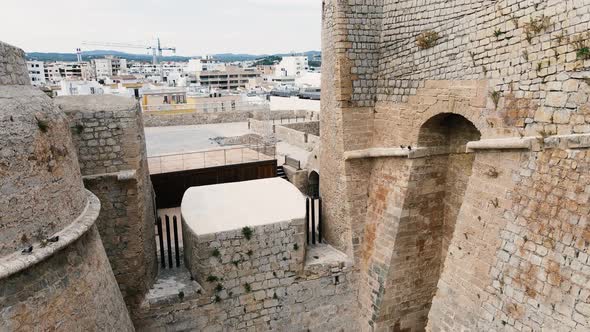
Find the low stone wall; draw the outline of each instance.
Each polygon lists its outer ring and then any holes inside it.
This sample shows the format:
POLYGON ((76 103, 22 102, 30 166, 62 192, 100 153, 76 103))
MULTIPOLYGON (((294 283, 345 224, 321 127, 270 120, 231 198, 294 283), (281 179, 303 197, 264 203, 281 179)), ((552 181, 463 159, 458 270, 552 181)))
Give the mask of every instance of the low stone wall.
POLYGON ((147 127, 154 127, 173 126, 192 125, 209 124, 220 123, 245 122, 253 116, 253 112, 247 111, 228 111, 224 112, 200 113, 168 114, 163 114, 155 112, 143 112, 144 125, 147 127))
POLYGON ((222 284, 228 296, 230 292, 237 296, 250 292, 246 289, 249 284, 253 292, 273 286, 264 282, 267 287, 262 286, 262 281, 275 278, 270 271, 279 271, 286 272, 285 277, 294 276, 298 270, 302 270, 305 253, 305 235, 304 220, 291 221, 249 228, 253 232, 250 239, 245 237, 242 229, 198 236, 192 232, 190 227, 182 223, 185 231, 185 263, 192 275, 204 288, 208 295, 214 295, 215 288, 218 283, 210 280, 211 276, 223 278, 222 284), (271 275, 267 276, 268 271, 271 275))
POLYGON ((143 112, 144 126, 149 127, 176 126, 209 124, 239 122, 246 122, 253 118, 257 120, 269 119, 273 119, 277 120, 297 117, 312 120, 319 120, 319 112, 300 110, 271 111, 250 110, 246 111, 229 111, 204 113, 198 112, 174 114, 175 113, 155 112, 143 112))
POLYGON ((257 120, 280 120, 281 118, 285 119, 298 117, 299 118, 303 118, 311 120, 319 120, 319 112, 315 111, 303 110, 274 110, 270 111, 259 111, 253 112, 253 118, 257 120))
MULTIPOLYGON (((314 147, 320 140, 319 136, 312 135, 305 132, 294 129, 287 127, 289 125, 276 125, 275 130, 276 138, 281 141, 283 141, 295 146, 311 151, 314 147)), ((300 123, 299 125, 305 125, 305 123, 300 123)))
MULTIPOLYGON (((266 331, 270 330, 283 331, 354 331, 356 324, 354 317, 355 308, 353 304, 355 291, 352 285, 350 265, 342 260, 321 261, 320 255, 312 254, 307 260, 319 259, 317 264, 305 264, 305 237, 303 219, 290 222, 276 223, 252 228, 253 234, 249 240, 238 230, 196 237, 194 234, 185 234, 185 261, 193 276, 203 287, 201 295, 188 299, 179 299, 177 303, 145 308, 143 314, 136 319, 138 329, 149 330, 167 330, 266 331)), ((188 231, 189 227, 183 224, 183 230, 188 231)))

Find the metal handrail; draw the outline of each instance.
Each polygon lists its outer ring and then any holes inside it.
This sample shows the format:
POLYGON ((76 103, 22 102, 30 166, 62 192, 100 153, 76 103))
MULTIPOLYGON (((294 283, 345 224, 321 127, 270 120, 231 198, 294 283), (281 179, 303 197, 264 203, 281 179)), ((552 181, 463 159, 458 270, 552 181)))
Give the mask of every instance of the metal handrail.
MULTIPOLYGON (((261 151, 265 152, 271 148, 275 148, 274 150, 276 153, 276 148, 274 144, 250 144, 246 145, 243 145, 217 149, 196 151, 187 151, 180 153, 160 154, 162 155, 152 156, 148 157, 148 164, 153 164, 155 161, 160 167, 160 173, 162 173, 163 167, 163 160, 173 157, 181 156, 182 170, 185 170, 185 161, 189 156, 193 159, 201 154, 203 161, 202 169, 207 167, 207 154, 219 153, 223 150, 223 163, 220 165, 210 165, 213 166, 220 166, 232 164, 235 164, 235 162, 228 163, 228 151, 240 151, 240 155, 241 157, 239 163, 244 163, 244 150, 251 150, 257 152, 255 160, 261 160, 261 151)), ((266 155, 270 158, 274 158, 274 156, 266 155)), ((151 171, 152 175, 158 172, 151 171)), ((267 154, 262 153, 263 156, 267 154)))

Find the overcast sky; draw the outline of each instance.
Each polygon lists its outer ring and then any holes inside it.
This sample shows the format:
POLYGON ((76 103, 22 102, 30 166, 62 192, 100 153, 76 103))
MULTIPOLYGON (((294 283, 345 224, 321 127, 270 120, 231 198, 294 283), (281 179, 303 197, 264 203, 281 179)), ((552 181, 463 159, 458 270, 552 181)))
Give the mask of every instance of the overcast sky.
MULTIPOLYGON (((158 35, 164 46, 176 46, 178 55, 198 55, 220 53, 239 53, 262 54, 296 51, 321 50, 321 0, 0 0, 0 40, 19 47, 28 52, 64 52, 73 53, 78 46, 85 50, 107 48, 81 45, 83 41, 111 42, 141 44, 149 43, 158 35)), ((127 49, 116 49, 133 53, 147 53, 147 51, 127 49)))

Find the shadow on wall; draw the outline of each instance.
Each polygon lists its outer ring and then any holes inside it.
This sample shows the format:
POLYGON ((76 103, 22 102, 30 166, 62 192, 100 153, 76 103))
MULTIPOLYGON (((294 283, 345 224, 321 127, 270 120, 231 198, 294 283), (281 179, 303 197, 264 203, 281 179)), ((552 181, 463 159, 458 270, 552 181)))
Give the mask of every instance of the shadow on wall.
POLYGON ((404 216, 400 221, 396 237, 393 257, 388 275, 389 284, 397 286, 385 291, 384 302, 378 314, 377 324, 385 327, 399 325, 403 328, 418 331, 425 329, 432 300, 435 294, 448 248, 453 234, 455 224, 472 171, 474 154, 466 153, 466 142, 479 140, 481 135, 477 128, 463 116, 444 112, 431 118, 423 124, 419 132, 418 145, 429 150, 429 157, 413 160, 409 187, 414 189, 409 190, 404 206, 404 216), (401 305, 399 299, 404 299, 401 305))

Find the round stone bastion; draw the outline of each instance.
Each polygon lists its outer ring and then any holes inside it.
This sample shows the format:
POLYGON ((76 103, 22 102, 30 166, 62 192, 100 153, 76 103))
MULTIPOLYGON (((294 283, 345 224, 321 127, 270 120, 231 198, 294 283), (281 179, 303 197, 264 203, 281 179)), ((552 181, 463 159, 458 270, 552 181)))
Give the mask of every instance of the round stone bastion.
POLYGON ((133 326, 112 271, 95 224, 100 211, 100 200, 84 188, 67 118, 46 94, 29 84, 22 76, 27 73, 22 50, 0 42, 0 331, 105 331, 133 331, 133 326))

